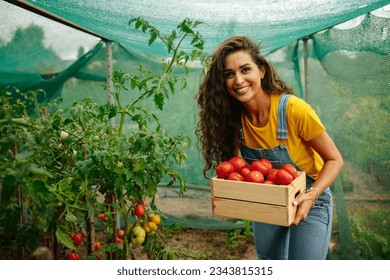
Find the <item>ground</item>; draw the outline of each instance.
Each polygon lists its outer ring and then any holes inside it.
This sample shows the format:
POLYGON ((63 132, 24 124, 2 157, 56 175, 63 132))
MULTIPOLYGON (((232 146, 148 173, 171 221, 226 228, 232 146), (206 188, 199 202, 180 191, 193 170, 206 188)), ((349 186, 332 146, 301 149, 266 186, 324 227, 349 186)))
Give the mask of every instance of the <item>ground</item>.
POLYGON ((255 260, 256 258, 252 236, 245 237, 244 235, 240 234, 235 235, 233 231, 210 230, 192 229, 183 229, 174 235, 174 238, 168 243, 171 245, 177 247, 181 259, 221 260, 255 260))

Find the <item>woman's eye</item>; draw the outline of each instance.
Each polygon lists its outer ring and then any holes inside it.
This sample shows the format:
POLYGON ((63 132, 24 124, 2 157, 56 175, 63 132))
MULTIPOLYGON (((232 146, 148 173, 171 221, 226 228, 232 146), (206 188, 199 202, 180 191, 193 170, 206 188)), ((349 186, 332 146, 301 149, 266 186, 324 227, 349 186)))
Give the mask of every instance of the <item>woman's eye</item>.
POLYGON ((243 71, 241 72, 246 73, 250 71, 250 68, 248 67, 246 67, 241 70, 243 71))
POLYGON ((233 73, 229 72, 226 72, 225 74, 225 78, 229 78, 233 77, 233 73))

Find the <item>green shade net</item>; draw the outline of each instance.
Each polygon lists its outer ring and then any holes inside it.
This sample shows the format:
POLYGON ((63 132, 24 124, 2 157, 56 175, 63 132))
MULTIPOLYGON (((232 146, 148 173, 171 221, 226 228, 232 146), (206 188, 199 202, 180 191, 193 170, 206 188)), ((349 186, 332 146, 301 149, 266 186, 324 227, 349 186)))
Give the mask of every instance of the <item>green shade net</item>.
MULTIPOLYGON (((161 44, 157 43, 148 48, 148 35, 127 26, 130 18, 141 16, 155 26, 163 33, 168 33, 186 17, 204 22, 199 29, 206 41, 205 51, 209 53, 223 40, 234 34, 242 34, 250 36, 260 43, 262 51, 274 65, 284 80, 293 87, 297 95, 308 101, 317 112, 344 157, 345 166, 333 187, 337 211, 334 237, 351 250, 340 258, 390 258, 389 185, 390 142, 388 137, 390 118, 390 54, 390 15, 388 1, 339 0, 329 1, 170 1, 53 1, 33 0, 28 2, 112 41, 114 69, 132 73, 141 64, 148 69, 158 69, 160 56, 166 56, 161 44), (376 250, 354 250, 354 246, 368 246, 375 243, 376 250)), ((102 103, 107 101, 108 97, 102 85, 106 83, 106 42, 101 41, 99 36, 92 36, 57 23, 9 3, 1 1, 0 9, 0 90, 12 85, 22 90, 41 89, 46 90, 46 99, 62 97, 62 107, 70 107, 73 102, 89 96, 102 103)), ((201 79, 202 70, 194 66, 189 73, 187 88, 168 100, 162 112, 155 111, 165 129, 173 134, 179 133, 189 135, 195 143, 187 149, 188 159, 184 167, 179 170, 191 187, 187 198, 192 203, 198 202, 198 208, 210 207, 209 183, 202 175, 202 162, 196 146, 194 131, 197 118, 197 109, 194 97, 201 79)), ((173 222, 182 221, 186 226, 204 228, 232 228, 232 224, 201 213, 169 213, 173 222)), ((171 211, 170 203, 173 198, 180 200, 179 195, 162 188, 160 194, 162 210, 171 211)), ((151 110, 155 110, 152 104, 145 104, 151 110)))

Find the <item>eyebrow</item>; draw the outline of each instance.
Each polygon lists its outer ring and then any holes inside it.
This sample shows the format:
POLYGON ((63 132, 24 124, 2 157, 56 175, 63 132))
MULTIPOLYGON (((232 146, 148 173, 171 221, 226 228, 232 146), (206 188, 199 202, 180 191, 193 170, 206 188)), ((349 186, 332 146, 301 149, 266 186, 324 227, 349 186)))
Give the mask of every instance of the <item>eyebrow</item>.
MULTIPOLYGON (((241 69, 249 65, 250 65, 250 63, 246 63, 244 64, 238 67, 241 69)), ((232 71, 232 69, 224 69, 224 72, 232 71)))

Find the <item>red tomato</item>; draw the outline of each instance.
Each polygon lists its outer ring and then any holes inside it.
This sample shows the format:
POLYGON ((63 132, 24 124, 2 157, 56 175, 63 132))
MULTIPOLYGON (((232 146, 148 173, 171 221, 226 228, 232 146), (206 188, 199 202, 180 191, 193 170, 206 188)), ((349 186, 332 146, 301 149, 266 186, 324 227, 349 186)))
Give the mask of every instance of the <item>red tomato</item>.
POLYGON ((265 158, 262 158, 258 160, 263 163, 267 166, 268 166, 268 168, 270 171, 273 167, 271 161, 265 158))
POLYGON ((244 158, 243 158, 239 156, 234 156, 236 157, 232 157, 229 161, 233 166, 234 167, 234 171, 239 172, 242 168, 246 166, 247 164, 244 158))
POLYGON ((279 169, 272 168, 268 173, 266 177, 266 179, 271 181, 275 182, 275 177, 276 173, 278 170, 279 169))
POLYGON ((106 217, 104 213, 102 213, 98 215, 98 217, 102 222, 106 222, 106 217))
POLYGON ((123 238, 125 234, 124 230, 120 229, 119 231, 118 229, 117 236, 119 238, 123 238))
POLYGON ((73 239, 73 243, 77 246, 81 245, 83 240, 83 238, 81 234, 79 233, 78 233, 74 235, 72 239, 73 239))
POLYGON ((134 207, 135 214, 136 216, 141 217, 144 215, 145 211, 144 207, 140 204, 136 204, 135 209, 134 207))
POLYGON ((65 259, 72 260, 80 260, 80 256, 76 253, 67 253, 65 257, 67 258, 65 259))
POLYGON ((264 176, 261 171, 255 170, 253 170, 249 172, 246 177, 246 181, 250 182, 259 183, 263 183, 264 181, 264 176))
POLYGON ((244 176, 237 172, 233 172, 231 173, 227 176, 227 180, 241 181, 245 181, 245 180, 244 176))
POLYGON ((265 164, 262 162, 259 161, 261 160, 257 160, 253 162, 250 165, 251 170, 255 170, 260 171, 265 177, 269 171, 269 167, 265 164))
POLYGON ((290 173, 283 169, 279 169, 276 174, 275 177, 275 182, 280 185, 287 185, 291 183, 294 180, 292 175, 290 173))
POLYGON ((270 185, 276 184, 272 181, 270 180, 266 180, 262 183, 265 184, 272 184, 270 185))
POLYGON ((292 175, 294 179, 298 176, 297 170, 293 165, 289 164, 285 164, 280 168, 286 170, 288 172, 292 175))
POLYGON ((240 172, 242 176, 243 175, 245 178, 247 174, 251 171, 249 167, 250 166, 246 166, 242 168, 240 172))
POLYGON ((94 250, 96 250, 96 251, 100 249, 101 247, 101 246, 100 242, 95 242, 94 245, 94 250))
POLYGON ((218 178, 226 178, 230 173, 234 172, 234 168, 233 164, 227 161, 222 161, 216 168, 216 174, 218 178))

